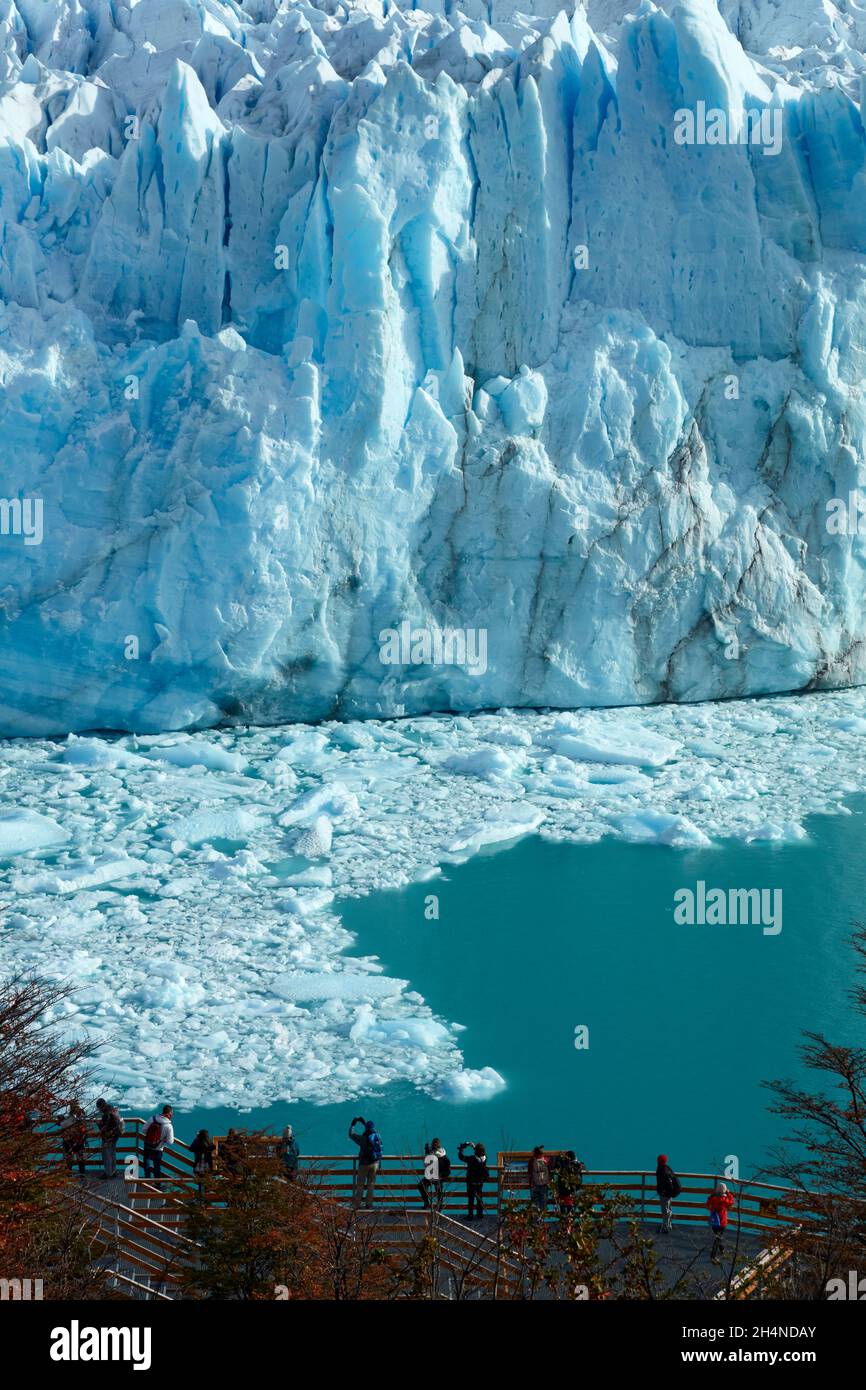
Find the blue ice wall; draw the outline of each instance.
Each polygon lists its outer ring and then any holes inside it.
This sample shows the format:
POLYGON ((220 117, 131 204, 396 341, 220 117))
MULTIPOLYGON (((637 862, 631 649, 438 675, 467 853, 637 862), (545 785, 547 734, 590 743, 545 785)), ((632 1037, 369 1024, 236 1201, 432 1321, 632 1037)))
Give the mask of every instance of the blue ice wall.
POLYGON ((144 730, 450 709, 688 701, 863 681, 866 589, 855 498, 864 487, 866 328, 866 148, 860 105, 866 31, 858 7, 801 0, 784 9, 711 0, 560 7, 545 0, 406 4, 65 0, 1 0, 0 42, 0 732, 39 734, 96 727, 144 730), (485 633, 485 662, 381 661, 383 635, 407 622, 411 632, 485 633))

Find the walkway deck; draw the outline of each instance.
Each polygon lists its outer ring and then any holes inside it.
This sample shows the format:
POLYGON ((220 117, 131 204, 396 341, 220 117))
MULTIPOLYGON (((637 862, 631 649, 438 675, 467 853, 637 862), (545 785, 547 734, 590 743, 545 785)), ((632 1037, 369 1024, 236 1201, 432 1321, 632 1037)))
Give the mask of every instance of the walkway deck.
MULTIPOLYGON (((471 1267, 478 1297, 520 1297, 522 1275, 515 1256, 497 1239, 506 1207, 527 1200, 525 1176, 527 1153, 511 1152, 498 1154, 485 1190, 485 1218, 467 1223, 462 1165, 455 1164, 445 1190, 444 1211, 433 1223, 425 1212, 418 1184, 424 1168, 422 1156, 383 1156, 372 1209, 353 1214, 351 1204, 356 1156, 315 1155, 302 1158, 299 1180, 324 1200, 344 1209, 346 1222, 375 1226, 387 1242, 408 1251, 430 1230, 434 1228, 442 1263, 443 1297, 457 1297, 455 1282, 471 1267)), ((195 1246, 185 1234, 182 1201, 194 1187, 192 1154, 180 1140, 164 1153, 162 1179, 143 1179, 143 1120, 131 1116, 118 1146, 118 1170, 124 1176, 103 1182, 97 1148, 92 1148, 82 1186, 91 1220, 119 1282, 134 1296, 174 1296, 183 1266, 196 1259, 195 1246)), ((653 1172, 586 1172, 583 1182, 607 1196, 616 1193, 630 1200, 643 1234, 652 1238, 666 1289, 687 1271, 692 1297, 718 1297, 736 1249, 738 1271, 783 1252, 785 1231, 803 1219, 787 1189, 748 1181, 728 1183, 736 1199, 723 1269, 710 1263, 711 1234, 707 1222, 705 1202, 715 1180, 712 1174, 680 1174, 684 1190, 675 1204, 675 1225, 671 1235, 660 1234, 653 1172)), ((747 1275, 736 1292, 747 1297, 758 1281, 747 1275)))

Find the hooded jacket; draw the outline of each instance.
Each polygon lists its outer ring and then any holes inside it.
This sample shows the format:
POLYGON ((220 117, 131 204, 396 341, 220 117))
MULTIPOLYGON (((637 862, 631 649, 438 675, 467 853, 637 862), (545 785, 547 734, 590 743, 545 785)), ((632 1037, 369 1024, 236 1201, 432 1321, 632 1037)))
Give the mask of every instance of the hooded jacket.
POLYGON ((710 1211, 718 1214, 720 1229, 724 1230, 727 1226, 728 1218, 728 1212, 734 1204, 733 1194, 726 1192, 714 1192, 708 1197, 706 1205, 710 1211))
POLYGON ((373 1121, 367 1121, 361 1134, 355 1133, 353 1126, 349 1126, 348 1137, 359 1146, 359 1165, 368 1166, 379 1162, 378 1137, 373 1121))

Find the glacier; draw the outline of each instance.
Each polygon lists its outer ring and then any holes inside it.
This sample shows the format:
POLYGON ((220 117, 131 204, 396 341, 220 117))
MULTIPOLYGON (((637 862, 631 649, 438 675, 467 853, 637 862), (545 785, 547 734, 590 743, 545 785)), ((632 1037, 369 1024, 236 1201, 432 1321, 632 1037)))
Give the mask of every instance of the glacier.
POLYGON ((866 672, 863 540, 828 528, 828 504, 865 491, 866 141, 862 116, 866 16, 855 1, 593 0, 426 0, 418 6, 381 0, 125 0, 0 0, 0 734, 40 737, 91 730, 154 732, 526 707, 552 709, 697 701, 858 685, 866 672), (381 633, 407 622, 415 629, 485 631, 486 668, 381 661, 381 633), (775 155, 753 143, 677 144, 676 112, 705 106, 739 129, 749 110, 778 120, 782 144, 775 155), (41 544, 21 530, 23 503, 41 503, 41 544))

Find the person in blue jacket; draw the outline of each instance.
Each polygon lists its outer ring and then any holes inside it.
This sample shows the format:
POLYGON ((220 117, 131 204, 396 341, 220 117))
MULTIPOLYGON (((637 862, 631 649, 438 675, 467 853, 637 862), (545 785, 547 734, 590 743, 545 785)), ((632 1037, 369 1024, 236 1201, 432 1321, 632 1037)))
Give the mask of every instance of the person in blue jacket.
POLYGON ((353 1206, 356 1211, 362 1206, 369 1208, 373 1206, 375 1183, 382 1155, 382 1147, 380 1138, 372 1120, 366 1120, 362 1117, 354 1117, 349 1127, 348 1136, 359 1147, 358 1164, 355 1176, 353 1199, 353 1206), (355 1132, 356 1125, 364 1126, 360 1134, 355 1132))

